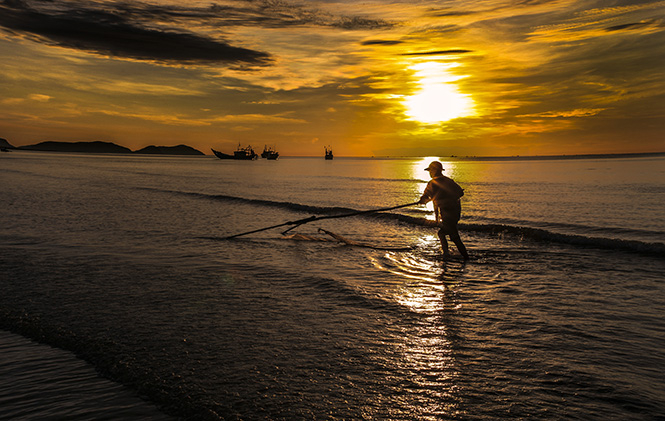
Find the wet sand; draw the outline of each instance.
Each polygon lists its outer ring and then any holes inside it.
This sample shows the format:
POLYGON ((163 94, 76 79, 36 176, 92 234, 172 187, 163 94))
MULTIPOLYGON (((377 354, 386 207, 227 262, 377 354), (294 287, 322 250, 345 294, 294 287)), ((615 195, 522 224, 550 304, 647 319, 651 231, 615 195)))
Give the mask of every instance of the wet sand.
POLYGON ((38 343, 9 332, 0 330, 0 420, 33 419, 82 419, 167 420, 172 419, 161 412, 153 405, 141 399, 130 390, 117 383, 100 377, 93 367, 69 352, 38 343))

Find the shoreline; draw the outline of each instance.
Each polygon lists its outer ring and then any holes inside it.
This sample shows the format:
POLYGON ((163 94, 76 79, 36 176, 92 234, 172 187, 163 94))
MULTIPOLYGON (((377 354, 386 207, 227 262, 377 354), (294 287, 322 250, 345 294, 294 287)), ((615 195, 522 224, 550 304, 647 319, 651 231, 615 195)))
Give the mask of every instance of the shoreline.
POLYGON ((88 419, 113 418, 132 420, 169 420, 174 419, 160 411, 156 405, 142 399, 132 390, 120 384, 102 377, 96 372, 93 366, 66 350, 37 342, 19 334, 5 330, 0 331, 0 419, 51 419, 84 418, 88 419))
MULTIPOLYGON (((532 155, 492 156, 458 156, 454 155, 448 156, 443 155, 403 156, 336 156, 335 159, 356 160, 403 160, 433 158, 437 158, 444 161, 497 161, 503 162, 508 161, 529 161, 603 159, 647 158, 654 157, 665 157, 665 151, 661 152, 623 153, 601 154, 560 155, 532 155)), ((17 151, 20 152, 41 152, 61 154, 89 155, 132 156, 144 157, 201 158, 209 158, 216 156, 207 154, 197 155, 175 154, 140 153, 133 152, 129 153, 121 153, 92 151, 86 152, 78 151, 52 150, 25 149, 21 147, 7 148, 9 152, 17 151)), ((291 159, 323 159, 323 156, 302 155, 304 156, 294 155, 280 155, 280 159, 288 158, 291 159)))

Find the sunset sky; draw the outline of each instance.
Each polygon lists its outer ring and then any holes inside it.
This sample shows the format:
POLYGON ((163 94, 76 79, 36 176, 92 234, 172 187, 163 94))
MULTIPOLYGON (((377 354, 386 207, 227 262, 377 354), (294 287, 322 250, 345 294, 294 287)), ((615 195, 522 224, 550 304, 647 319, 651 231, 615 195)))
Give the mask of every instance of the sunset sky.
POLYGON ((230 153, 239 143, 260 149, 273 144, 282 155, 322 155, 324 146, 331 145, 337 156, 530 155, 649 152, 665 151, 665 1, 503 0, 358 1, 354 0, 122 1, 0 0, 0 135, 16 147, 46 141, 110 141, 136 150, 148 145, 188 145, 210 154, 210 147, 230 153))

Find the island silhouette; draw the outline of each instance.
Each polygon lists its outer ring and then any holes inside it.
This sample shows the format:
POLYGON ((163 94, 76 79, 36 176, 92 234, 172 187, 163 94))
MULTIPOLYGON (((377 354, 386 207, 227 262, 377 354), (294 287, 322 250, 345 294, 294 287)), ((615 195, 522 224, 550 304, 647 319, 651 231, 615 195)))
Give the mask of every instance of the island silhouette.
MULTIPOLYGON (((45 141, 36 144, 16 147, 12 145, 4 138, 0 138, 0 151, 23 150, 58 152, 99 153, 170 155, 205 155, 204 153, 187 145, 167 146, 149 146, 133 151, 128 148, 110 142, 98 141, 69 142, 53 141, 45 141)), ((522 156, 518 155, 508 156, 451 156, 447 158, 456 161, 502 161, 513 160, 517 161, 528 160, 559 160, 582 159, 611 158, 631 158, 642 157, 665 156, 665 151, 657 151, 655 152, 582 154, 564 155, 540 155, 522 156)))
POLYGON ((16 147, 12 146, 6 139, 0 139, 0 147, 7 149, 59 152, 94 153, 147 154, 170 155, 205 155, 204 153, 196 149, 186 145, 168 146, 157 146, 151 145, 135 151, 133 151, 128 148, 109 142, 100 141, 74 142, 45 141, 36 144, 16 147))

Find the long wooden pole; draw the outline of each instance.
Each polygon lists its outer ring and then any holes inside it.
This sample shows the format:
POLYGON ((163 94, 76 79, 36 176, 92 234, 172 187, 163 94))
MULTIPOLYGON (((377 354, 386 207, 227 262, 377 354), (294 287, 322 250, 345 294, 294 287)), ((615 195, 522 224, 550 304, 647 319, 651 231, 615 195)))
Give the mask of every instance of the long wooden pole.
POLYGON ((319 216, 321 217, 314 216, 294 221, 290 221, 268 227, 258 229, 233 235, 225 237, 223 239, 230 239, 254 233, 268 230, 289 225, 293 225, 295 226, 284 232, 287 232, 297 226, 307 223, 320 220, 340 218, 372 213, 393 210, 410 206, 414 206, 420 202, 414 202, 406 204, 391 207, 362 211, 358 211, 341 215, 319 216))

